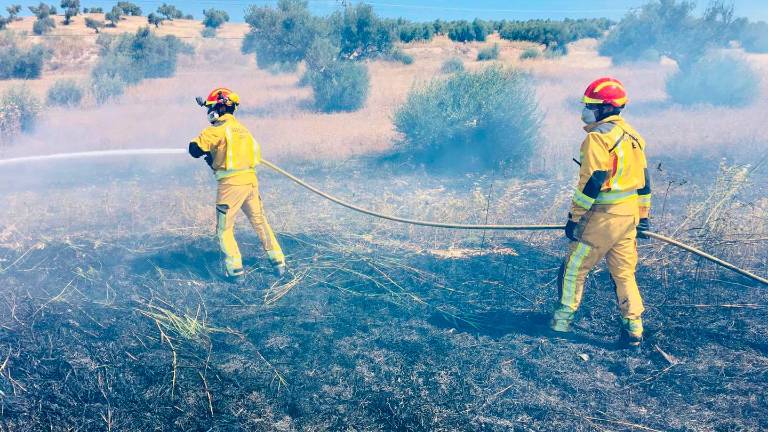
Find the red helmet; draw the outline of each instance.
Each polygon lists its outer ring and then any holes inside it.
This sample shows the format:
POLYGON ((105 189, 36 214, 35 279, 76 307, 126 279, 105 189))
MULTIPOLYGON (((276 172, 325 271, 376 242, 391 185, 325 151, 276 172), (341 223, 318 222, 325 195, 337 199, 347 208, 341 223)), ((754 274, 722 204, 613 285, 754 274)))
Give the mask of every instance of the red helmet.
POLYGON ((604 77, 592 82, 586 90, 582 102, 586 104, 608 104, 617 107, 623 107, 628 101, 627 93, 622 83, 616 79, 608 77, 604 77))
POLYGON ((239 105, 240 101, 239 99, 239 95, 235 93, 229 89, 225 88, 217 88, 211 91, 205 101, 204 105, 207 107, 217 106, 215 105, 222 104, 228 106, 239 105))

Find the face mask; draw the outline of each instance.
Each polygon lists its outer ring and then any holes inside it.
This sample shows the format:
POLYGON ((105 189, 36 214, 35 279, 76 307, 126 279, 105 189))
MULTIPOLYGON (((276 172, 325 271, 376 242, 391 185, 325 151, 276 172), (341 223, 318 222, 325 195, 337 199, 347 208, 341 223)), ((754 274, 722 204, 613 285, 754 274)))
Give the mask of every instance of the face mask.
POLYGON ((208 118, 210 123, 215 123, 219 118, 219 114, 214 110, 212 110, 208 112, 208 118))
POLYGON ((584 107, 582 111, 581 116, 582 121, 586 124, 591 124, 597 122, 596 113, 594 110, 587 108, 589 107, 584 107))

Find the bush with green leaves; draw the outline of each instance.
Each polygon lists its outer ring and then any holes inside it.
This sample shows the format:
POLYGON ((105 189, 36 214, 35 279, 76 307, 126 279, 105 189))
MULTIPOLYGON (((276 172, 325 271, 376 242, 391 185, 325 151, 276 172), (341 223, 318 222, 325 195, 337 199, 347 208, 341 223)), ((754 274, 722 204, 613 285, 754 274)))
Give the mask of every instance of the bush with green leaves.
POLYGON ((92 76, 91 83, 91 91, 97 104, 103 104, 122 95, 125 91, 126 84, 119 76, 102 75, 92 76))
POLYGON ((580 39, 589 38, 599 38, 613 24, 610 20, 603 18, 598 19, 567 19, 560 21, 551 20, 501 21, 495 24, 499 29, 500 38, 508 40, 527 41, 545 45, 547 51, 556 51, 562 54, 567 53, 567 44, 580 39))
POLYGON ((104 21, 95 19, 88 17, 85 18, 85 23, 86 27, 94 30, 96 34, 100 33, 100 29, 104 27, 105 25, 104 21))
POLYGON ((441 68, 441 72, 446 73, 450 73, 463 72, 465 69, 464 62, 460 58, 454 57, 447 60, 442 64, 441 68))
POLYGON ((136 4, 131 2, 125 1, 117 1, 117 7, 120 8, 125 16, 142 16, 142 9, 136 4))
POLYGON ((477 59, 479 61, 485 61, 494 60, 498 59, 500 53, 500 49, 499 45, 495 43, 492 46, 483 48, 478 52, 477 59))
POLYGON ((414 63, 414 57, 400 49, 396 48, 391 51, 391 52, 388 58, 393 61, 401 63, 405 65, 410 65, 414 63))
POLYGON ((394 25, 398 39, 402 42, 407 43, 422 41, 428 41, 432 39, 436 33, 435 28, 432 23, 416 23, 401 21, 403 22, 397 21, 394 25))
POLYGON ((763 21, 747 23, 739 36, 739 41, 742 47, 746 52, 753 53, 768 53, 768 23, 763 21))
POLYGON ((487 23, 476 18, 472 23, 464 20, 453 22, 449 24, 448 36, 452 41, 459 42, 485 41, 488 33, 487 23))
POLYGON ((340 48, 327 39, 317 39, 310 48, 307 55, 307 70, 301 80, 312 88, 314 97, 314 105, 316 109, 323 112, 356 111, 364 105, 367 98, 370 84, 369 74, 365 65, 346 60, 339 53, 340 48))
POLYGON ((526 48, 520 55, 520 60, 526 60, 539 58, 541 56, 541 52, 539 49, 535 48, 526 48))
POLYGON ((521 72, 495 66, 476 72, 460 72, 443 79, 436 79, 424 87, 411 91, 406 101, 394 114, 394 125, 404 138, 396 144, 393 157, 423 164, 428 168, 455 172, 494 169, 504 165, 516 169, 525 169, 537 141, 540 124, 540 114, 533 85, 529 77, 521 72))
POLYGON ((370 81, 366 65, 343 60, 337 60, 323 70, 316 71, 312 70, 308 71, 308 81, 313 91, 314 99, 314 107, 323 112, 356 111, 364 105, 368 95, 370 81))
POLYGON ((179 19, 183 17, 183 12, 175 7, 175 6, 164 3, 157 8, 157 13, 161 15, 171 22, 174 19, 179 19))
POLYGON ((56 15, 56 8, 54 6, 41 3, 37 6, 29 6, 29 9, 37 18, 33 24, 33 33, 37 35, 43 35, 47 33, 52 29, 55 28, 55 22, 51 15, 56 15))
POLYGON ((18 17, 18 14, 22 11, 22 6, 17 4, 16 4, 5 7, 7 12, 8 12, 8 22, 11 22, 16 21, 22 19, 18 17))
POLYGON ((255 53, 258 68, 266 69, 276 64, 296 64, 305 59, 309 48, 317 38, 327 34, 327 25, 321 18, 313 16, 310 12, 306 1, 300 0, 279 0, 275 8, 267 6, 250 6, 246 11, 245 20, 251 27, 243 42, 241 50, 244 54, 255 53))
POLYGON ((682 105, 709 104, 717 106, 740 107, 748 105, 755 101, 760 94, 760 75, 754 71, 746 59, 733 54, 711 53, 687 68, 681 69, 670 78, 666 85, 667 92, 671 100, 682 105))
POLYGON ((41 44, 29 45, 23 45, 15 33, 7 31, 0 34, 0 79, 35 79, 40 77, 42 72, 44 61, 48 51, 41 44))
POLYGON ((80 8, 80 0, 62 0, 60 5, 64 12, 65 19, 63 23, 65 25, 69 25, 73 17, 79 14, 80 8))
POLYGON ((701 17, 694 17, 695 3, 683 0, 653 0, 642 7, 627 14, 608 34, 599 46, 599 54, 613 58, 613 62, 617 64, 633 61, 656 59, 666 56, 676 61, 679 67, 685 69, 697 62, 711 49, 726 46, 732 40, 737 39, 745 22, 734 18, 733 5, 727 5, 721 1, 712 2, 701 17))
POLYGON ((202 31, 201 32, 201 36, 204 38, 215 38, 217 34, 217 30, 216 28, 208 27, 204 27, 202 31))
POLYGON ((110 27, 116 27, 121 19, 123 14, 123 10, 117 6, 113 6, 110 12, 105 14, 105 19, 110 21, 110 27))
POLYGON ((150 13, 147 17, 147 20, 150 25, 154 25, 158 29, 160 25, 165 19, 165 18, 161 16, 154 13, 150 13))
POLYGON ((17 112, 19 129, 22 132, 28 132, 33 130, 43 106, 40 101, 31 91, 26 85, 12 87, 5 91, 0 97, 0 106, 5 110, 13 111, 17 112))
POLYGON ((93 93, 98 103, 103 103, 110 99, 123 94, 125 86, 139 83, 142 79, 153 78, 165 78, 173 76, 176 70, 178 54, 193 54, 193 48, 189 45, 172 36, 157 37, 148 27, 142 27, 134 34, 127 33, 116 36, 101 34, 96 42, 100 47, 100 59, 91 72, 93 93))
POLYGON ((206 28, 217 29, 226 22, 230 21, 230 18, 227 12, 222 10, 213 9, 203 10, 204 16, 203 23, 206 28))
POLYGON ((71 79, 63 79, 55 82, 48 90, 46 99, 49 106, 66 106, 68 107, 79 106, 82 100, 83 94, 83 89, 77 82, 71 79))
POLYGON ((350 59, 360 59, 384 56, 388 55, 394 47, 395 36, 393 29, 375 14, 372 6, 364 3, 345 7, 343 11, 333 14, 330 19, 332 37, 338 40, 341 56, 350 59))
POLYGON ((39 35, 43 35, 51 31, 55 26, 55 21, 50 17, 45 17, 47 18, 37 19, 34 21, 32 29, 34 34, 39 35))
POLYGON ((38 6, 29 6, 28 8, 33 15, 39 20, 40 19, 46 18, 52 15, 56 15, 57 11, 55 6, 46 4, 41 2, 38 6))
POLYGON ((104 13, 104 9, 101 7, 93 7, 89 8, 83 8, 83 13, 86 14, 88 13, 93 14, 102 14, 104 13))

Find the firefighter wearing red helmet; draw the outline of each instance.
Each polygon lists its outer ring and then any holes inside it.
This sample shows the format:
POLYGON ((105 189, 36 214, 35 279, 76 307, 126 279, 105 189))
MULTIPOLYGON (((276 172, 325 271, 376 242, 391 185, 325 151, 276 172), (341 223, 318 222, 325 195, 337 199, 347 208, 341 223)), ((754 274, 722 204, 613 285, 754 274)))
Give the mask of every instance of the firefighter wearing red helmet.
POLYGON ((637 257, 636 237, 645 238, 643 231, 649 230, 649 216, 651 201, 650 181, 645 154, 646 144, 641 135, 620 116, 628 100, 627 93, 623 84, 615 78, 600 78, 589 85, 582 100, 584 104, 582 115, 587 135, 581 146, 579 179, 574 194, 565 232, 571 241, 568 254, 562 266, 559 280, 560 300, 551 320, 551 329, 560 332, 568 332, 581 301, 586 277, 592 268, 605 256, 615 286, 618 304, 622 317, 622 337, 631 347, 641 344, 643 333, 642 314, 644 310, 643 303, 635 277, 637 257))
POLYGON ((261 151, 260 146, 248 129, 233 116, 240 103, 239 95, 226 88, 216 88, 204 99, 200 97, 196 99, 198 104, 207 109, 208 119, 211 125, 203 130, 198 137, 192 140, 189 145, 189 152, 192 157, 197 158, 203 157, 212 169, 218 182, 216 209, 217 220, 216 229, 219 244, 225 258, 226 276, 235 281, 241 282, 245 275, 240 251, 234 236, 234 224, 237 213, 242 209, 260 239, 266 254, 281 276, 286 270, 284 254, 264 214, 255 168, 261 161, 261 151))

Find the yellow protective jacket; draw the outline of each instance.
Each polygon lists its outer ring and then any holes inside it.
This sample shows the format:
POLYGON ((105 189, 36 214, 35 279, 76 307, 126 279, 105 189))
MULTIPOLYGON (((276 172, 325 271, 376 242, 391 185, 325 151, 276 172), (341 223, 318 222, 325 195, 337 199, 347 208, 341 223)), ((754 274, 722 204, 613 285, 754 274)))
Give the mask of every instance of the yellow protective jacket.
POLYGON ((578 222, 581 217, 595 205, 606 206, 605 212, 622 215, 637 215, 641 218, 648 218, 651 205, 651 186, 645 153, 646 142, 620 115, 615 115, 584 127, 588 134, 581 146, 579 180, 574 193, 570 216, 571 220, 578 222))
POLYGON ((189 151, 193 157, 200 157, 206 154, 206 159, 214 171, 216 179, 222 184, 241 185, 257 183, 255 167, 261 163, 261 151, 260 146, 248 129, 231 114, 224 114, 216 122, 202 131, 199 136, 191 141, 189 151))

